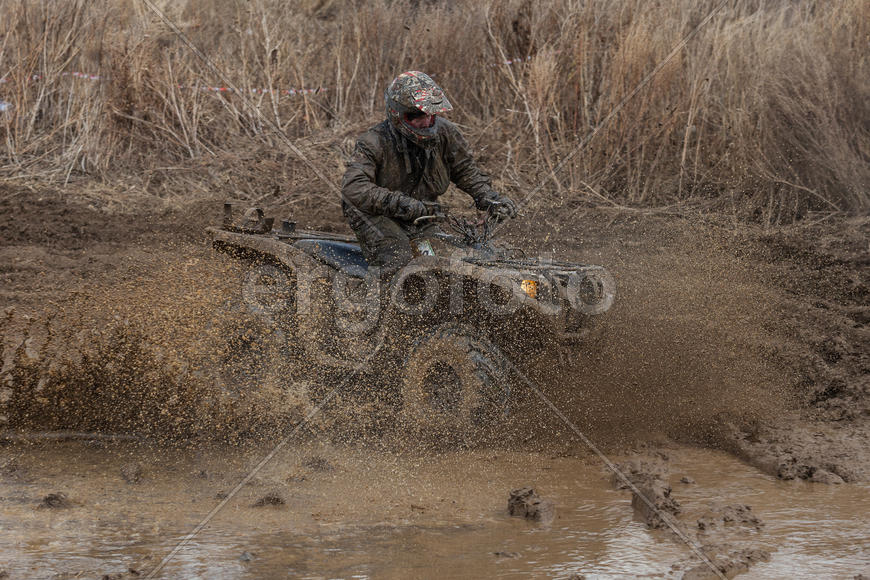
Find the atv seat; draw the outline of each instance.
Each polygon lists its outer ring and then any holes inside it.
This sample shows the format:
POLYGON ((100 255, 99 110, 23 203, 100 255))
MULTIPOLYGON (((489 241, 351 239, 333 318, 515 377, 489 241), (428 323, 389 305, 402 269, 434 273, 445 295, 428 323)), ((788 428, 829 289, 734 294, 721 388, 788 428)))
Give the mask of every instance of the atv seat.
POLYGON ((316 259, 352 277, 364 278, 368 269, 368 265, 358 244, 328 240, 316 239, 302 239, 295 242, 295 246, 316 259))

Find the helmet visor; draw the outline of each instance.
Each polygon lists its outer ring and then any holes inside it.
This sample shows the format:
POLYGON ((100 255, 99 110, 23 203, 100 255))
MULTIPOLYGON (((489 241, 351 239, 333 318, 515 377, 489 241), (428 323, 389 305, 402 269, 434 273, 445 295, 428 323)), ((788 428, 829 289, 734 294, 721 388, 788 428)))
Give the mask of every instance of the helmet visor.
POLYGON ((453 109, 452 105, 439 87, 435 86, 431 87, 426 87, 415 90, 410 94, 414 107, 426 114, 433 115, 449 112, 453 109))

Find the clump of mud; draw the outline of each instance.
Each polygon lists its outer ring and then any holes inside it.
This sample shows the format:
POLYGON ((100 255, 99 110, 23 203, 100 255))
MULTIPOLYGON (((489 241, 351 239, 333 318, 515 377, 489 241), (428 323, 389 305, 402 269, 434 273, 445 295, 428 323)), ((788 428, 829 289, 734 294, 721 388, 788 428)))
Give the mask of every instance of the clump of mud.
MULTIPOLYGON (((670 539, 695 547, 689 559, 674 564, 673 570, 685 570, 680 577, 695 580, 719 578, 723 576, 730 578, 747 571, 756 563, 769 561, 770 553, 759 547, 758 536, 765 524, 752 510, 751 506, 740 503, 732 504, 716 501, 700 506, 690 498, 683 505, 674 494, 670 484, 670 467, 668 454, 657 452, 654 456, 644 455, 634 456, 619 466, 620 471, 632 485, 632 507, 637 518, 645 522, 648 528, 670 530, 674 532, 670 539), (702 553, 708 561, 699 563, 698 553, 702 553)), ((626 489, 619 478, 615 478, 614 483, 617 489, 626 489)))
POLYGON ((698 519, 697 524, 698 529, 702 531, 724 526, 735 525, 743 525, 757 529, 761 528, 764 524, 752 511, 750 506, 742 504, 730 505, 714 504, 698 519))
POLYGON ((45 496, 37 506, 37 509, 67 509, 73 507, 73 502, 70 501, 66 493, 62 492, 54 492, 56 493, 51 493, 45 496))
POLYGON ((531 487, 523 487, 511 491, 508 501, 508 512, 510 516, 522 517, 529 520, 546 523, 550 523, 555 517, 555 505, 553 501, 539 496, 537 492, 531 487))
POLYGON ((750 567, 760 562, 766 562, 770 560, 770 554, 766 550, 751 548, 735 549, 732 545, 724 544, 722 545, 706 545, 702 547, 703 552, 712 562, 718 573, 711 570, 707 564, 699 564, 687 570, 682 576, 682 580, 714 580, 721 577, 732 578, 749 571, 750 567))
POLYGON ((252 507, 281 506, 285 505, 286 501, 281 493, 277 491, 272 491, 255 501, 252 505, 252 507))

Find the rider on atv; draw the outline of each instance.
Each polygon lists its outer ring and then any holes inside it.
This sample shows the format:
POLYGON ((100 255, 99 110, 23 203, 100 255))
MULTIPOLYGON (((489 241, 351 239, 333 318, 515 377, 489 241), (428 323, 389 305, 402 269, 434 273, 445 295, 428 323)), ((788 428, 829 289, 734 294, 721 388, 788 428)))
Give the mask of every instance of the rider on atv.
POLYGON ((437 200, 447 189, 451 181, 474 199, 476 207, 481 210, 493 209, 501 219, 516 216, 516 205, 509 198, 494 191, 488 176, 477 167, 469 150, 468 144, 456 126, 439 115, 452 110, 452 106, 443 92, 428 75, 415 71, 401 73, 390 85, 385 93, 387 119, 369 130, 358 139, 342 183, 342 206, 344 214, 358 239, 365 258, 372 269, 379 269, 382 280, 388 280, 413 258, 410 237, 418 235, 425 229, 438 227, 432 224, 415 225, 415 219, 439 212, 437 200))

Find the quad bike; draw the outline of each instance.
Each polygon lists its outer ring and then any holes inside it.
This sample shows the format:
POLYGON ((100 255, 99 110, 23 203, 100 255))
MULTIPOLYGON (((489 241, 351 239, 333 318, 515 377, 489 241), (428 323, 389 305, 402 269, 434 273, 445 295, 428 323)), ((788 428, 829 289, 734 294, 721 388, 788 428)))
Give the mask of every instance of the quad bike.
POLYGON ((550 344, 573 345, 591 336, 597 317, 608 310, 616 295, 613 280, 603 267, 526 257, 521 250, 497 246, 490 240, 498 217, 491 212, 475 222, 440 211, 414 221, 420 234, 411 238, 415 259, 386 283, 371 273, 354 236, 298 229, 293 221, 284 220, 279 227, 258 208, 248 209, 239 225, 234 223, 233 204, 226 203, 222 227, 207 228, 216 249, 243 261, 246 268, 242 285, 242 298, 247 308, 283 334, 284 339, 320 370, 364 373, 377 392, 391 396, 399 418, 407 425, 452 431, 470 431, 510 408, 513 371, 520 359, 550 344))

